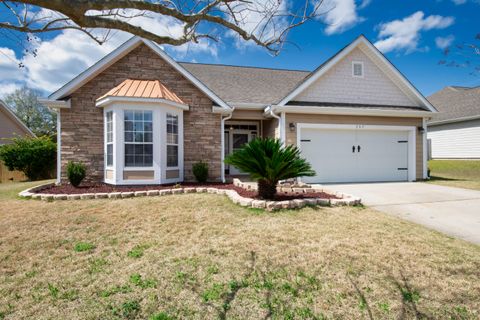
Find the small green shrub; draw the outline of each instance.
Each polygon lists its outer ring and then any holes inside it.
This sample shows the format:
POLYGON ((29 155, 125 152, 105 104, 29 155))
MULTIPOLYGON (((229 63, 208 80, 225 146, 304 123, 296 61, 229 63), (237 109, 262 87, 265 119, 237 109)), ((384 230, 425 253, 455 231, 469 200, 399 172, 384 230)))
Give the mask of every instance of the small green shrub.
POLYGON ((95 247, 96 246, 92 244, 87 242, 77 242, 74 247, 74 251, 79 252, 89 251, 94 249, 95 247))
POLYGON ((7 139, 11 142, 0 146, 0 160, 4 162, 5 166, 11 171, 16 170, 23 172, 30 180, 38 180, 52 177, 55 168, 56 158, 56 143, 52 142, 49 137, 29 138, 19 138, 7 139))
POLYGON ((201 161, 194 164, 193 165, 192 170, 194 175, 196 179, 199 183, 204 183, 206 182, 208 178, 208 174, 209 168, 208 163, 204 162, 205 161, 201 161))
POLYGON ((175 319, 169 315, 168 314, 164 312, 161 312, 154 315, 153 315, 148 319, 151 320, 170 320, 175 319))
POLYGON ((86 167, 84 164, 75 162, 69 161, 67 165, 67 176, 69 181, 74 187, 78 187, 86 175, 86 167))
POLYGON ((149 248, 148 247, 147 245, 137 245, 133 248, 127 254, 127 256, 131 258, 140 258, 143 256, 145 249, 149 248))

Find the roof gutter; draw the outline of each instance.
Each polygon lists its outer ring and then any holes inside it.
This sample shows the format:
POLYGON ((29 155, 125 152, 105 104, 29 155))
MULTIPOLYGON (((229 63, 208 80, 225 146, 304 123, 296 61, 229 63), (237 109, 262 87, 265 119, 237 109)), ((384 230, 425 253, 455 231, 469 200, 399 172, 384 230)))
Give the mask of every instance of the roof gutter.
POLYGON ((267 108, 264 113, 271 116, 272 112, 285 112, 292 113, 315 114, 349 115, 364 116, 378 116, 401 117, 414 117, 433 118, 436 114, 430 111, 406 110, 401 110, 369 109, 353 107, 325 107, 311 106, 291 105, 279 106, 281 105, 271 106, 271 111, 267 108))
POLYGON ((70 109, 71 107, 71 100, 69 99, 65 101, 61 100, 45 99, 38 99, 39 102, 43 105, 50 108, 55 109, 70 109))
POLYGON ((461 122, 465 121, 474 120, 480 119, 480 115, 475 115, 477 116, 471 116, 458 118, 445 120, 441 120, 428 123, 427 125, 430 127, 446 124, 453 123, 461 122))

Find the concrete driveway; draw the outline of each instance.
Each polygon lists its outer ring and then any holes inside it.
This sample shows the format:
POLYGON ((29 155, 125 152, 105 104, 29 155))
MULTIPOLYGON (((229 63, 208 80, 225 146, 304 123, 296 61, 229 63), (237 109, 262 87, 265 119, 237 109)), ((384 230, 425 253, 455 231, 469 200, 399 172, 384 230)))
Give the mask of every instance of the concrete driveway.
POLYGON ((428 227, 452 236, 457 237, 480 245, 480 191, 449 187, 423 183, 399 182, 401 183, 373 183, 351 184, 338 184, 325 186, 330 189, 359 196, 364 204, 378 210, 428 227))

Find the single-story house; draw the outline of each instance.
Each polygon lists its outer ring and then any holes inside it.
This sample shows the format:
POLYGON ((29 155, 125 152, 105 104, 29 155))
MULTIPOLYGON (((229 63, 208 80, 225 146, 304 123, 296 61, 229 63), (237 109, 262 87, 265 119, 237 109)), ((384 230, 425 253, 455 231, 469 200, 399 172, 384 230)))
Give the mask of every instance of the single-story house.
POLYGON ((221 181, 242 173, 224 164, 224 157, 256 137, 276 137, 286 144, 297 145, 318 174, 302 180, 308 182, 410 181, 426 178, 426 122, 437 110, 364 36, 360 36, 312 72, 252 67, 177 62, 153 42, 135 36, 49 96, 43 103, 59 111, 59 179, 65 179, 65 165, 70 160, 87 163, 89 179, 113 184, 162 184, 193 180, 192 164, 205 159, 209 164, 211 180, 221 181))
MULTIPOLYGON (((26 136, 35 137, 34 133, 16 116, 2 100, 0 100, 0 145, 10 143, 11 138, 18 137, 22 137, 26 136)), ((25 180, 26 179, 25 175, 21 172, 17 171, 9 171, 7 167, 0 161, 0 182, 25 180)))
POLYGON ((439 113, 435 118, 428 122, 428 139, 430 147, 430 156, 434 159, 480 159, 480 86, 476 87, 470 87, 448 86, 428 97, 428 100, 438 109, 439 113))

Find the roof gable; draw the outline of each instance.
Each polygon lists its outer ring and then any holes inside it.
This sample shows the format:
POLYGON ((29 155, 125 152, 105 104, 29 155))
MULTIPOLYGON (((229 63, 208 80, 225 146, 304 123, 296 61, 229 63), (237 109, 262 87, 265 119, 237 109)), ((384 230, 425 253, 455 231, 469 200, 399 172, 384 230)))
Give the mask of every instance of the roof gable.
POLYGON ((68 96, 109 67, 143 43, 151 49, 187 79, 201 91, 207 95, 213 101, 221 107, 225 109, 230 109, 232 108, 212 91, 196 78, 188 71, 169 56, 156 44, 150 40, 146 40, 136 36, 134 36, 79 75, 56 91, 49 96, 50 99, 55 100, 59 100, 68 96))
POLYGON ((437 111, 420 92, 393 66, 377 48, 362 35, 357 39, 341 50, 314 71, 302 82, 281 100, 278 105, 282 106, 293 100, 318 80, 324 76, 347 56, 358 48, 393 82, 394 82, 399 89, 414 102, 414 106, 422 107, 426 110, 433 112, 437 111))
MULTIPOLYGON (((21 135, 29 135, 33 137, 35 137, 35 135, 8 107, 1 99, 0 101, 0 112, 5 116, 1 118, 9 119, 7 120, 14 124, 10 126, 6 126, 5 124, 0 125, 3 127, 9 127, 13 128, 15 127, 19 129, 19 131, 23 131, 21 135)), ((6 137, 0 137, 0 139, 4 138, 6 137)), ((4 132, 4 129, 0 131, 4 132)), ((14 132, 18 134, 20 133, 16 132, 14 132)))
POLYGON ((449 86, 451 87, 446 87, 428 97, 428 100, 438 109, 439 113, 431 123, 444 123, 456 121, 460 121, 477 118, 480 118, 480 87, 475 87, 471 88, 465 87, 459 87, 449 86))

